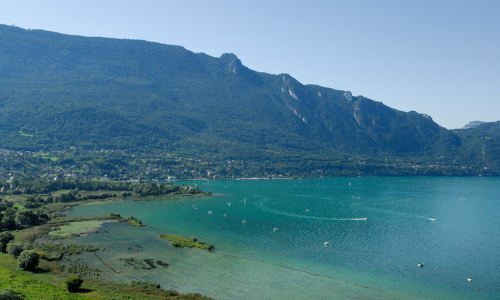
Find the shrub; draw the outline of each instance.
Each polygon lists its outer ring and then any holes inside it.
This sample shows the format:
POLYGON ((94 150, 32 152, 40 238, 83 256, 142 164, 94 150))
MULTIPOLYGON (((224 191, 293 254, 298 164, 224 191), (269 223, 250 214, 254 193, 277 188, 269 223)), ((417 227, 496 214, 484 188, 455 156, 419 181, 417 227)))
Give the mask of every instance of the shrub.
POLYGON ((10 255, 17 259, 20 254, 24 251, 23 246, 22 244, 12 243, 8 243, 6 248, 6 252, 10 255))
POLYGON ((6 253, 6 248, 8 243, 12 240, 14 240, 14 235, 10 232, 2 232, 4 233, 0 233, 0 252, 5 253, 6 253))
POLYGON ((83 278, 82 280, 79 276, 71 276, 67 278, 66 277, 65 283, 69 292, 77 292, 83 282, 83 278))
POLYGON ((0 290, 0 300, 22 300, 22 297, 18 295, 16 295, 12 289, 5 288, 7 289, 0 290))
POLYGON ((130 284, 131 287, 142 289, 159 289, 160 287, 160 285, 156 283, 147 282, 141 281, 132 281, 130 284))
POLYGON ((39 254, 33 250, 26 250, 22 252, 21 253, 18 258, 18 268, 28 271, 34 271, 37 267, 39 263, 39 254))
POLYGON ((168 297, 177 296, 180 294, 175 290, 165 290, 165 295, 168 297))
POLYGON ((197 238, 193 236, 191 239, 194 243, 195 242, 198 240, 197 238))
POLYGON ((45 258, 44 259, 49 261, 60 260, 63 258, 64 254, 60 252, 54 252, 52 253, 46 254, 45 258))

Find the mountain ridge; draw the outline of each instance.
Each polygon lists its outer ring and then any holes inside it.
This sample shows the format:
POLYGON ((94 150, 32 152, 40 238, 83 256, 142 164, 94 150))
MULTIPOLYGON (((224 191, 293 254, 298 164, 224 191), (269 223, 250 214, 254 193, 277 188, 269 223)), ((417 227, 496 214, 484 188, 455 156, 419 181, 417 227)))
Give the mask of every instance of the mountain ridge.
MULTIPOLYGON (((354 96, 349 92, 309 84, 305 86, 288 74, 273 75, 252 70, 243 65, 235 54, 226 53, 217 58, 201 53, 194 53, 182 47, 143 41, 73 36, 38 30, 26 30, 0 24, 0 89, 4 91, 0 96, 0 142, 2 147, 33 150, 76 146, 91 149, 150 149, 176 151, 201 157, 239 158, 262 161, 269 158, 269 153, 284 153, 278 160, 287 161, 292 157, 302 162, 307 161, 303 157, 311 155, 320 160, 326 157, 333 159, 357 155, 382 158, 388 156, 412 156, 427 157, 429 161, 443 156, 452 161, 461 156, 467 135, 441 127, 428 116, 411 111, 403 112, 362 96, 354 96)), ((481 164, 481 159, 460 158, 460 163, 481 164)))

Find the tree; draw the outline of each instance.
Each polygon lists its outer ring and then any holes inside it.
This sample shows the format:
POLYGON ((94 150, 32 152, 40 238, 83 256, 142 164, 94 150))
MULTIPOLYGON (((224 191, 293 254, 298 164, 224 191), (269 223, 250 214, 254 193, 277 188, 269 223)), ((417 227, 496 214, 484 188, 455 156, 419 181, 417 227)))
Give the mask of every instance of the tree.
POLYGON ((17 207, 10 207, 6 209, 4 213, 4 217, 2 221, 2 227, 6 229, 15 229, 16 227, 15 218, 17 211, 17 207))
POLYGON ((33 212, 34 211, 28 210, 24 210, 26 211, 19 211, 17 214, 17 221, 21 223, 23 225, 35 225, 38 223, 38 219, 39 219, 38 215, 33 212))
POLYGON ((18 268, 28 271, 33 271, 38 267, 39 261, 39 254, 33 250, 25 250, 19 255, 18 260, 18 268))
POLYGON ((15 258, 19 258, 17 257, 25 250, 22 244, 12 243, 8 243, 6 249, 6 251, 7 253, 15 258))
POLYGON ((83 282, 83 278, 82 280, 79 276, 71 276, 67 278, 66 277, 65 283, 69 292, 77 292, 83 282))
POLYGON ((4 233, 0 233, 0 252, 2 253, 6 253, 6 249, 7 245, 10 241, 14 239, 14 237, 12 233, 8 232, 2 232, 4 233))
POLYGON ((15 294, 15 292, 11 289, 5 288, 7 289, 0 290, 0 300, 21 300, 24 299, 20 296, 15 294))

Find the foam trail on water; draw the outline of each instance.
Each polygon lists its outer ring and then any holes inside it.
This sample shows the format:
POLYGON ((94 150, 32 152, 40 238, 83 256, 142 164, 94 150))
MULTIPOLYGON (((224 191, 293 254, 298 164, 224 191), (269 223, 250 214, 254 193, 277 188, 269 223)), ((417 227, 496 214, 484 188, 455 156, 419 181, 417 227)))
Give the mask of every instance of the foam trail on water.
POLYGON ((427 219, 433 221, 437 220, 428 217, 415 215, 414 215, 402 212, 387 210, 388 209, 383 209, 363 206, 359 204, 353 204, 349 205, 341 204, 339 205, 345 206, 352 207, 363 210, 375 212, 383 214, 390 214, 402 217, 413 218, 418 218, 427 219))
POLYGON ((255 202, 255 206, 260 209, 266 212, 283 215, 293 217, 307 219, 325 220, 330 221, 358 221, 365 220, 368 218, 341 218, 343 219, 335 218, 316 217, 312 216, 302 215, 286 212, 284 212, 269 208, 264 205, 264 201, 260 201, 256 203, 255 202))

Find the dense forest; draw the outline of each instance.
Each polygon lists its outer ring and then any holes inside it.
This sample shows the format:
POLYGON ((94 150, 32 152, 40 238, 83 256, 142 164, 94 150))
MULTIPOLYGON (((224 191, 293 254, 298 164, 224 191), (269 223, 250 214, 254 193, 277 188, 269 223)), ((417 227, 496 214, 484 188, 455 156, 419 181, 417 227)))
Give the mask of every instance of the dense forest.
POLYGON ((12 26, 0 25, 0 149, 30 154, 21 159, 0 162, 6 179, 13 168, 26 176, 51 167, 74 166, 85 175, 97 177, 106 175, 118 178, 158 178, 170 176, 181 178, 211 177, 320 176, 385 176, 402 175, 499 176, 500 132, 498 123, 484 123, 474 128, 459 130, 448 130, 435 123, 430 116, 413 112, 402 112, 363 96, 355 96, 350 92, 313 85, 303 85, 288 74, 272 75, 247 69, 234 54, 224 54, 218 58, 189 51, 181 47, 141 41, 73 36, 38 30, 28 30, 12 26), (40 150, 57 159, 49 161, 39 154, 40 150), (94 155, 103 149, 109 151, 107 157, 94 155))

